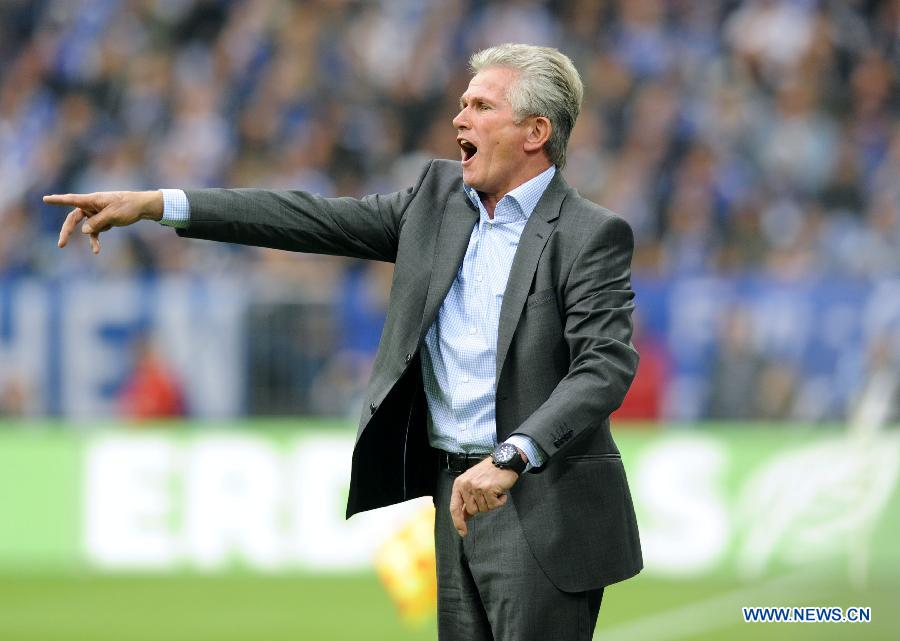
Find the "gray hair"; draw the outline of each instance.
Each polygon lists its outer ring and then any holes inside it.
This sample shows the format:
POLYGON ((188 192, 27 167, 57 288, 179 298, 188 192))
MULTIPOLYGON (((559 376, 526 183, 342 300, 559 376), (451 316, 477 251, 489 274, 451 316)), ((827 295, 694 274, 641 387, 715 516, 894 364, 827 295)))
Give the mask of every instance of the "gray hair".
POLYGON ((477 73, 483 69, 497 67, 508 68, 518 72, 516 78, 508 89, 507 98, 519 122, 529 116, 543 116, 549 119, 552 128, 550 137, 544 147, 552 163, 561 169, 565 166, 567 142, 579 113, 583 95, 583 85, 579 74, 571 60, 557 49, 523 44, 508 43, 478 51, 472 55, 469 62, 472 72, 477 73))

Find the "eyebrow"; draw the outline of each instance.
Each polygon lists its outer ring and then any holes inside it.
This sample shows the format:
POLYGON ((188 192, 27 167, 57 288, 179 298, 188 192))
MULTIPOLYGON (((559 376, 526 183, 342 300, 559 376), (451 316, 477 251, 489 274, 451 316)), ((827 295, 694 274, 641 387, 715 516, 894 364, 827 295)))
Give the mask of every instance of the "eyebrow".
MULTIPOLYGON (((481 102, 489 105, 493 105, 492 101, 489 100, 481 96, 476 95, 467 99, 471 102, 481 102)), ((459 105, 460 109, 464 108, 466 101, 465 95, 461 95, 459 99, 459 105)))

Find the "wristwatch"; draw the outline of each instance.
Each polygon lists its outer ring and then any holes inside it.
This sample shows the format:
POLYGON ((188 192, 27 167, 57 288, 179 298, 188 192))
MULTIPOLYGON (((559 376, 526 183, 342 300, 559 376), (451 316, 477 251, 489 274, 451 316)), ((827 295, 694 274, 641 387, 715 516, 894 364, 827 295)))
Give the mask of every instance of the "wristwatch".
POLYGON ((492 451, 493 465, 501 469, 509 469, 514 471, 518 474, 522 473, 526 467, 526 463, 515 446, 509 443, 501 443, 492 451))

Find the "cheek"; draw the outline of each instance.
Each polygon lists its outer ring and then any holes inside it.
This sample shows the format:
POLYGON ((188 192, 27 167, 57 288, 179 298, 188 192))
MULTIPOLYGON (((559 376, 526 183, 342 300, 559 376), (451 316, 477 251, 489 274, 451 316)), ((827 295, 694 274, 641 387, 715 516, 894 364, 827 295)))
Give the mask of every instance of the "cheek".
POLYGON ((514 141, 507 139, 499 139, 492 142, 491 156, 495 164, 510 165, 508 164, 519 162, 519 158, 515 154, 514 141))
POLYGON ((490 160, 495 163, 504 161, 510 154, 509 144, 507 140, 500 136, 493 136, 478 152, 485 151, 484 158, 490 160))

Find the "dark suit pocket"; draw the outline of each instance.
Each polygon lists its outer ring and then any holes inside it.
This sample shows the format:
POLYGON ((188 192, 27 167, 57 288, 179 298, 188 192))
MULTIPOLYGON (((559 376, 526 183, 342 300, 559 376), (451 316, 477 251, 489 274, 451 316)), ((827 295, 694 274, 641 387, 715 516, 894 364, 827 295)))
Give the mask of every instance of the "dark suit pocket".
POLYGON ((605 453, 601 454, 583 454, 566 456, 566 461, 573 462, 586 462, 609 461, 621 461, 621 455, 618 453, 605 453))
POLYGON ((536 292, 528 296, 526 300, 526 308, 529 308, 556 300, 556 291, 554 287, 536 292))

